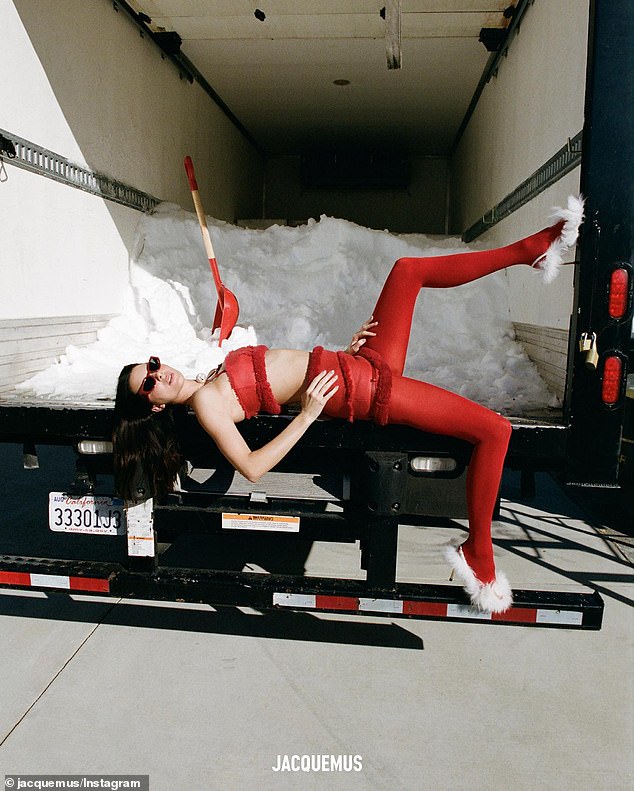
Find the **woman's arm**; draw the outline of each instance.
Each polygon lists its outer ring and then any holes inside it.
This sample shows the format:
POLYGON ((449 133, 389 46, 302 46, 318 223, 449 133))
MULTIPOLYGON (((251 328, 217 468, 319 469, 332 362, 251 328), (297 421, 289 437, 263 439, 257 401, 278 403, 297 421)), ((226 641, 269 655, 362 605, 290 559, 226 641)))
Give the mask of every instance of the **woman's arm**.
POLYGON ((214 441, 221 452, 240 474, 255 483, 259 478, 274 467, 294 446, 321 413, 326 403, 337 392, 338 386, 334 384, 337 378, 333 371, 322 371, 309 385, 301 400, 301 411, 279 434, 264 446, 256 450, 250 449, 226 410, 216 408, 213 400, 209 398, 198 400, 195 409, 197 417, 201 425, 214 441))

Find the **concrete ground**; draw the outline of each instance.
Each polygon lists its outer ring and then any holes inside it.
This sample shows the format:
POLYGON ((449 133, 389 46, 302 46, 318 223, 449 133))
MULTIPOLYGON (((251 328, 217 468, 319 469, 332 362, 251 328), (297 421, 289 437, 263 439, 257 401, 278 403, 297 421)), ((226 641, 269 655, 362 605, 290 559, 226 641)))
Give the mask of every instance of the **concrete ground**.
MULTIPOLYGON (((283 791, 287 789, 423 791, 631 791, 633 779, 632 612, 632 539, 588 516, 547 476, 540 477, 537 498, 522 503, 514 477, 506 479, 500 520, 495 524, 496 560, 516 587, 598 589, 605 600, 604 626, 599 632, 496 625, 254 611, 3 590, 0 600, 0 774, 149 774, 151 791, 283 791), (322 756, 361 756, 361 771, 273 771, 279 756, 322 756)), ((42 527, 41 497, 70 468, 71 460, 46 451, 43 468, 26 480, 13 461, 14 448, 0 450, 5 491, 0 518, 0 552, 24 553, 38 541, 42 552, 59 551, 58 538, 42 527)), ((462 527, 449 522, 441 526, 400 529, 399 579, 441 582, 448 577, 439 548, 462 527)), ((348 573, 359 564, 355 545, 320 544, 313 547, 305 562, 309 574, 348 573)), ((107 555, 107 538, 76 537, 66 556, 107 555)))

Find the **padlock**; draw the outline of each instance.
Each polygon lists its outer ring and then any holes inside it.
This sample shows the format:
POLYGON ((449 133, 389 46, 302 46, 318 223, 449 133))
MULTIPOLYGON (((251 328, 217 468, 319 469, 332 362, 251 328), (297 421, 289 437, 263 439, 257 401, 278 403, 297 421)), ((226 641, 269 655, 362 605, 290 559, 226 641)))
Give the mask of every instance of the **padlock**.
POLYGON ((591 333, 585 332, 581 334, 579 342, 579 352, 588 352, 592 347, 592 337, 591 333))
POLYGON ((596 333, 592 333, 591 337, 591 341, 590 348, 586 352, 585 364, 588 369, 592 370, 596 370, 597 368, 599 357, 597 346, 597 338, 596 333))

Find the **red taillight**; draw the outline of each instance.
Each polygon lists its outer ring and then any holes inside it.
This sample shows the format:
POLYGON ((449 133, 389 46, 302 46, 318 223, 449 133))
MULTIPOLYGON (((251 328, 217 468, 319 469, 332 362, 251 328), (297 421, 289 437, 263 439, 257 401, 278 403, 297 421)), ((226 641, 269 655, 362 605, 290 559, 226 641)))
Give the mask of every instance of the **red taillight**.
POLYGON ((602 392, 602 402, 608 406, 613 406, 619 401, 622 389, 622 384, 623 362, 620 356, 613 355, 605 358, 603 371, 602 392))
POLYGON ((629 271, 623 267, 617 267, 611 274, 609 283, 608 300, 608 312, 611 319, 620 319, 624 317, 627 311, 629 295, 629 271))

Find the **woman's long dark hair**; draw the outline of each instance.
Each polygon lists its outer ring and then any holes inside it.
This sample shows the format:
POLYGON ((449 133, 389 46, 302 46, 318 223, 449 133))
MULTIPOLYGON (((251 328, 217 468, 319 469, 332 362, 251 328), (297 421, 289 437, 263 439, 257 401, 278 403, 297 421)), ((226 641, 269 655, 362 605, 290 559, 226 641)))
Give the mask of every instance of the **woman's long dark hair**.
POLYGON ((137 363, 124 366, 119 376, 115 400, 113 438, 115 488, 120 496, 127 499, 144 499, 149 496, 160 497, 171 491, 183 460, 170 407, 154 413, 148 400, 132 392, 129 385, 130 373, 137 363), (146 490, 139 492, 139 486, 146 490))

